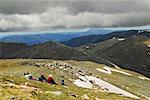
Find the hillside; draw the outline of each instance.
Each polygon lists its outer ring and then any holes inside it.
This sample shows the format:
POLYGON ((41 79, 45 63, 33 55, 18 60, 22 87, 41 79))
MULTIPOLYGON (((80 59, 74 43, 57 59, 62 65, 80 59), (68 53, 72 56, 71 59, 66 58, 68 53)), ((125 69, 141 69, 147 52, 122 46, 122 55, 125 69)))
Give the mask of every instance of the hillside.
POLYGON ((136 36, 134 36, 129 38, 123 39, 125 38, 119 39, 115 38, 105 41, 93 44, 87 45, 82 46, 77 48, 73 48, 57 43, 51 41, 44 43, 31 46, 25 45, 26 44, 14 43, 0 43, 1 47, 0 53, 1 55, 1 59, 15 58, 34 59, 45 59, 64 60, 83 60, 87 61, 88 60, 109 65, 113 65, 109 62, 112 62, 118 65, 119 67, 135 71, 140 73, 148 77, 150 77, 149 70, 150 72, 150 67, 149 69, 150 64, 150 60, 149 51, 150 53, 149 44, 149 38, 136 36), (144 42, 144 41, 148 41, 148 42, 144 42), (148 44, 143 44, 146 43, 148 44))
POLYGON ((11 99, 15 99, 44 100, 63 100, 67 99, 72 100, 97 100, 102 99, 111 100, 135 100, 139 99, 144 100, 148 100, 150 96, 150 79, 143 76, 143 75, 130 71, 122 69, 120 69, 110 68, 111 72, 110 74, 105 73, 100 70, 102 70, 106 67, 110 67, 103 64, 98 64, 93 62, 87 61, 77 61, 69 60, 65 61, 57 60, 32 59, 6 59, 4 60, 0 60, 0 96, 1 94, 0 99, 5 100, 11 99), (49 74, 51 74, 56 82, 58 83, 58 85, 54 85, 43 82, 39 82, 38 80, 26 80, 23 74, 25 73, 28 72, 32 74, 35 79, 40 77, 41 73, 47 78, 49 74), (63 78, 65 81, 65 86, 61 85, 60 83, 63 78))
POLYGON ((150 37, 150 32, 146 31, 132 30, 128 30, 130 31, 117 31, 110 33, 102 35, 93 35, 83 36, 76 38, 71 39, 67 41, 61 42, 64 44, 70 46, 75 47, 88 44, 93 43, 101 42, 107 40, 114 38, 112 37, 121 38, 127 38, 133 36, 141 36, 150 37))
POLYGON ((25 49, 29 47, 28 45, 20 43, 4 43, 0 42, 0 58, 8 58, 12 56, 17 54, 18 53, 23 49, 25 49))
POLYGON ((50 41, 42 44, 41 44, 30 46, 24 44, 16 43, 0 43, 1 50, 0 51, 1 56, 0 58, 6 58, 4 59, 9 58, 36 58, 40 59, 38 58, 55 59, 60 59, 65 60, 69 59, 72 60, 70 59, 79 60, 89 60, 90 58, 85 54, 81 51, 79 51, 70 47, 65 46, 61 44, 50 41))
POLYGON ((150 54, 149 56, 150 49, 149 47, 150 43, 150 39, 145 37, 134 36, 129 38, 123 39, 115 39, 117 38, 112 39, 102 42, 94 44, 86 45, 82 46, 77 49, 79 49, 85 52, 90 55, 92 55, 96 59, 100 61, 103 60, 109 63, 112 62, 122 68, 123 68, 135 71, 147 76, 150 77, 150 54))

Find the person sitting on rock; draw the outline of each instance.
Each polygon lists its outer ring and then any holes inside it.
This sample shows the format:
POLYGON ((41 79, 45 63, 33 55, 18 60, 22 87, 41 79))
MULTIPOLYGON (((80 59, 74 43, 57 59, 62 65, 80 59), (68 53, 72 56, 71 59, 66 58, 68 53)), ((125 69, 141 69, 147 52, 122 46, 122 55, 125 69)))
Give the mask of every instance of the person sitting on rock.
POLYGON ((41 77, 43 81, 43 82, 47 82, 47 80, 45 76, 43 75, 41 75, 41 77))
POLYGON ((33 75, 30 73, 28 73, 29 79, 32 80, 33 80, 33 75))
POLYGON ((44 75, 41 75, 39 79, 39 81, 43 82, 47 82, 47 80, 44 75))
POLYGON ((28 76, 25 72, 24 75, 25 79, 29 80, 28 76))
POLYGON ((57 84, 54 80, 52 76, 53 75, 49 75, 48 79, 47 80, 48 83, 54 84, 58 85, 57 84))
POLYGON ((43 82, 42 78, 40 77, 39 76, 39 81, 43 82))
POLYGON ((65 85, 65 84, 64 80, 61 80, 61 85, 65 85))
POLYGON ((32 74, 30 73, 24 73, 25 78, 28 80, 32 80, 33 78, 32 74))

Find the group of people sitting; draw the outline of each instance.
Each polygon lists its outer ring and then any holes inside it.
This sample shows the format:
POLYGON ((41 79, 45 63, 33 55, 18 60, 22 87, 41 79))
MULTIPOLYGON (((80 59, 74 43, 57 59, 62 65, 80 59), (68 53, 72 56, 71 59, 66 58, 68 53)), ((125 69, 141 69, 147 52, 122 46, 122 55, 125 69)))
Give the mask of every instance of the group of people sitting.
MULTIPOLYGON (((37 80, 43 82, 45 82, 53 84, 58 85, 54 80, 52 76, 52 75, 49 74, 48 78, 47 78, 43 75, 41 75, 38 79, 34 78, 32 74, 30 73, 24 73, 24 77, 28 80, 37 80)), ((64 80, 61 80, 61 85, 65 85, 64 82, 64 80)))

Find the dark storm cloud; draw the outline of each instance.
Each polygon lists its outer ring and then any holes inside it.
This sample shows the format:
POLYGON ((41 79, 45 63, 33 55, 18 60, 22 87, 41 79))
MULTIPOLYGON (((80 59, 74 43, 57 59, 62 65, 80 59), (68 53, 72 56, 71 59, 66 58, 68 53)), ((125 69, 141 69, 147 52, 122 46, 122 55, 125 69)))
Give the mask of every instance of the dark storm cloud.
POLYGON ((149 25, 150 23, 150 0, 0 0, 0 29, 6 29, 16 27, 41 27, 45 26, 56 27, 63 27, 68 28, 79 27, 95 27, 120 26, 130 26, 149 25))
POLYGON ((62 6, 66 7, 74 13, 84 12, 86 11, 93 12, 110 13, 118 13, 135 12, 150 12, 150 0, 0 0, 0 13, 8 14, 12 14, 16 13, 21 14, 38 13, 42 13, 43 12, 49 7, 62 6))

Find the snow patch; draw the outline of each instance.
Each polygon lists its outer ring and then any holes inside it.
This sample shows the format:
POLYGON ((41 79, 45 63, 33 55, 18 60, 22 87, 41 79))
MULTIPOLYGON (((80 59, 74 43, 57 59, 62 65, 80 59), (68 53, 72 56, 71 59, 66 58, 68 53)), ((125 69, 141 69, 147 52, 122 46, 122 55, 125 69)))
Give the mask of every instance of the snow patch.
POLYGON ((115 86, 105 81, 104 81, 101 79, 91 76, 80 76, 79 79, 75 80, 74 84, 78 86, 79 87, 92 89, 93 83, 97 84, 97 85, 103 89, 108 91, 109 92, 123 95, 124 96, 130 97, 133 98, 139 99, 139 97, 137 97, 137 96, 130 93, 115 86), (92 84, 91 82, 92 80, 92 84))
POLYGON ((44 93, 48 93, 52 94, 57 95, 57 96, 62 94, 62 92, 60 91, 47 91, 44 93))
POLYGON ((150 47, 150 45, 146 45, 149 47, 150 47))
POLYGON ((119 70, 113 68, 107 67, 103 67, 105 70, 106 68, 112 71, 116 72, 130 76, 132 76, 132 74, 119 70))
POLYGON ((117 87, 113 85, 98 78, 91 76, 85 76, 89 79, 88 80, 92 81, 96 84, 100 86, 101 88, 106 89, 110 92, 114 93, 121 94, 128 97, 137 98, 137 99, 140 98, 132 94, 117 87))
POLYGON ((141 76, 137 76, 141 79, 144 80, 150 80, 149 78, 141 76))
POLYGON ((110 69, 107 68, 105 69, 96 68, 96 70, 102 72, 102 73, 111 74, 112 73, 110 69))
POLYGON ((119 66, 107 60, 104 61, 106 61, 115 67, 115 68, 120 69, 121 69, 119 66))
POLYGON ((83 53, 87 55, 87 52, 85 52, 83 53))
POLYGON ((92 89, 92 87, 93 85, 88 81, 89 80, 85 78, 87 77, 79 76, 79 79, 78 79, 73 82, 76 86, 84 88, 92 89))
POLYGON ((107 74, 111 74, 113 70, 115 72, 116 72, 130 76, 132 76, 132 74, 122 71, 112 68, 108 67, 103 67, 103 69, 96 68, 96 70, 107 74))
POLYGON ((119 38, 118 41, 124 41, 126 39, 124 38, 119 38))

